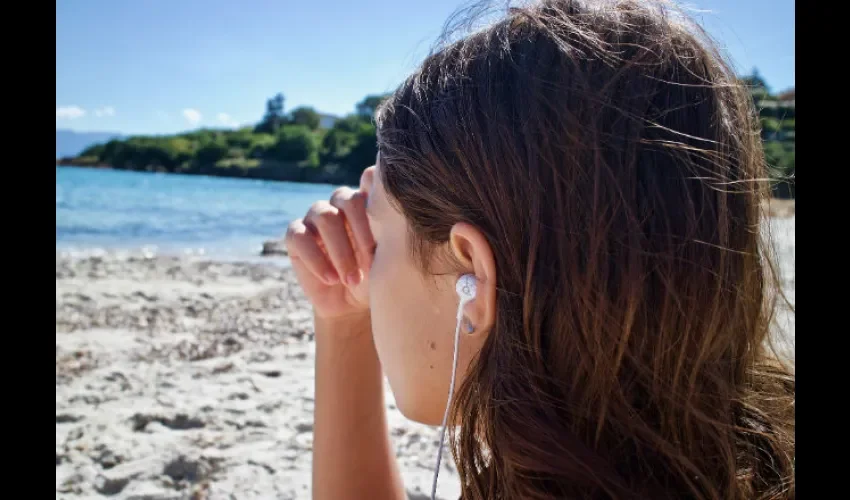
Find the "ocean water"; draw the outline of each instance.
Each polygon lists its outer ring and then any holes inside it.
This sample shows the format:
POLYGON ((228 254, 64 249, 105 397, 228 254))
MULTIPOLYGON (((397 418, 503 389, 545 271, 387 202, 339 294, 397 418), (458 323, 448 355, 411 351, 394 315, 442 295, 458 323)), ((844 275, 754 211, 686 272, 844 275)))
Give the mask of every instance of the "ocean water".
POLYGON ((159 254, 185 254, 227 259, 249 259, 258 256, 264 241, 283 236, 290 220, 302 216, 315 200, 328 198, 336 186, 313 184, 279 182, 65 167, 56 167, 56 251, 87 253, 101 251, 152 252, 159 254))
MULTIPOLYGON (((302 216, 314 201, 327 198, 337 186, 119 171, 58 167, 56 171, 56 240, 57 252, 85 255, 107 251, 117 252, 186 255, 225 260, 257 260, 264 241, 282 236, 290 220, 302 216)), ((796 218, 775 219, 763 228, 772 241, 785 292, 791 303, 795 303, 795 234, 796 218)), ((795 317, 793 312, 783 308, 777 319, 790 355, 794 356, 795 317)), ((282 258, 269 261, 288 266, 288 259, 282 258)))
MULTIPOLYGON (((249 258, 258 256, 264 241, 282 236, 291 219, 303 216, 313 201, 328 198, 336 186, 316 184, 278 182, 64 167, 56 167, 56 250, 87 252, 100 250, 151 251, 162 254, 186 254, 225 258, 249 258)), ((795 275, 795 218, 775 219, 767 228, 774 245, 784 280, 793 287, 795 275)))

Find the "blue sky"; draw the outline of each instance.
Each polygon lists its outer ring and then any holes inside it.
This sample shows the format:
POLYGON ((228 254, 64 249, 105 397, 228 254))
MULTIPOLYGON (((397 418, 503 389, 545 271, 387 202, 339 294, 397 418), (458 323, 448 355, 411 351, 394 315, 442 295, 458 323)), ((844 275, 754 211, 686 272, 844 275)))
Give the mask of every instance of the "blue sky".
MULTIPOLYGON (((260 0, 231 1, 215 0, 149 0, 142 2, 106 0, 61 0, 57 1, 56 65, 56 127, 84 131, 114 131, 126 134, 160 134, 206 126, 229 126, 257 122, 262 115, 266 99, 279 91, 286 95, 286 109, 308 104, 323 112, 341 115, 354 111, 354 105, 366 95, 391 90, 424 57, 448 16, 459 6, 462 0, 344 0, 322 1, 260 0)), ((795 85, 795 17, 793 0, 694 0, 684 5, 703 11, 692 13, 727 51, 741 73, 748 73, 756 66, 773 90, 782 90, 795 85)))

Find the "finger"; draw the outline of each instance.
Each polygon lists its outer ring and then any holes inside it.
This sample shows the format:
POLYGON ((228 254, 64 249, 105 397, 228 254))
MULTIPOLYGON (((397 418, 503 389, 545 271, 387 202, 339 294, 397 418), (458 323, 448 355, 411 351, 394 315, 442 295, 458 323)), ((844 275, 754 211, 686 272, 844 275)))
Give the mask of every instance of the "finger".
POLYGON ((331 198, 331 205, 342 211, 350 228, 355 245, 356 256, 360 267, 364 272, 369 270, 375 245, 374 239, 366 213, 366 194, 361 191, 356 191, 347 187, 336 189, 331 198))
POLYGON ((344 219, 339 210, 328 202, 321 201, 313 205, 304 220, 306 225, 316 230, 338 274, 344 283, 351 286, 358 284, 360 280, 360 274, 356 258, 345 225, 344 219))
POLYGON ((297 219, 290 224, 286 233, 285 242, 290 258, 293 262, 300 261, 306 269, 318 279, 328 285, 334 285, 340 283, 340 278, 329 259, 316 242, 316 237, 304 223, 303 219, 297 219))

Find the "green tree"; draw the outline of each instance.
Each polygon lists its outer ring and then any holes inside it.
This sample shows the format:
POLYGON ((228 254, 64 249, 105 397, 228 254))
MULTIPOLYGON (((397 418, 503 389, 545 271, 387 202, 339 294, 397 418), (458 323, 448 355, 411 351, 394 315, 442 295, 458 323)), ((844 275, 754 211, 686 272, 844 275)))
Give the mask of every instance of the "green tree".
POLYGON ((129 144, 129 140, 125 141, 121 140, 112 140, 105 144, 100 160, 116 168, 128 168, 131 159, 135 152, 131 145, 129 144))
POLYGON ((372 126, 370 119, 364 117, 359 115, 354 114, 352 115, 348 115, 337 120, 331 129, 336 129, 357 134, 366 127, 367 128, 372 126))
POLYGON ((374 162, 376 151, 376 129, 369 119, 355 113, 339 119, 325 135, 322 145, 322 162, 326 164, 335 164, 340 165, 347 170, 355 169, 365 161, 367 162, 366 167, 374 162))
POLYGON ((370 95, 366 97, 356 105, 356 114, 361 117, 370 120, 373 118, 378 107, 382 102, 388 98, 392 94, 382 94, 378 95, 370 95))
POLYGON ((321 118, 318 112, 313 107, 299 107, 290 112, 290 121, 292 124, 305 126, 311 130, 315 130, 319 128, 321 118))
POLYGON ((303 125, 285 125, 278 131, 276 144, 265 154, 268 158, 283 162, 297 162, 307 166, 314 167, 319 165, 319 148, 314 135, 309 128, 303 125))
POLYGON ((369 125, 360 129, 356 136, 356 143, 347 156, 344 162, 345 170, 353 175, 361 173, 363 169, 375 163, 377 152, 377 144, 376 127, 369 125))
POLYGON ((239 129, 227 132, 225 137, 228 145, 232 147, 249 150, 256 136, 252 127, 244 127, 239 129))
POLYGON ((761 76, 757 68, 753 68, 752 74, 745 76, 741 79, 742 83, 751 89, 751 91, 764 91, 765 93, 769 93, 769 88, 765 80, 761 76))
POLYGON ((322 163, 341 163, 357 143, 357 137, 356 133, 344 130, 340 128, 335 127, 328 131, 322 141, 321 154, 322 163))
POLYGON ((267 156, 268 152, 273 149, 277 141, 276 136, 269 134, 255 134, 252 138, 251 142, 247 149, 249 158, 255 159, 259 159, 267 156))
POLYGON ((97 144, 88 147, 81 152, 79 156, 82 157, 90 157, 94 158, 101 159, 106 148, 106 144, 97 144))
POLYGON ((262 120, 255 130, 264 133, 276 133, 278 130, 286 121, 284 110, 285 97, 281 92, 267 100, 266 108, 266 112, 262 120))
POLYGON ((226 145, 219 142, 209 142, 198 150, 195 156, 195 162, 201 166, 212 166, 226 157, 228 153, 228 149, 226 145))
POLYGON ((764 117, 763 115, 760 119, 762 130, 762 138, 766 140, 775 140, 779 131, 781 130, 781 125, 780 120, 772 117, 764 117))
POLYGON ((179 136, 167 138, 162 141, 162 146, 168 159, 167 161, 169 169, 176 169, 181 168, 190 162, 195 153, 195 147, 193 143, 187 139, 179 136))

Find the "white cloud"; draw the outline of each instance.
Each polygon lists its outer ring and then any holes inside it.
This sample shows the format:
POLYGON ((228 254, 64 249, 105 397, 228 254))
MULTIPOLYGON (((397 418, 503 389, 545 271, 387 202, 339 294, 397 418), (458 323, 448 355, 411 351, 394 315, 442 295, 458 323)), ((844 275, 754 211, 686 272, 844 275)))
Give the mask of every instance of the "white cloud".
POLYGON ((73 105, 71 106, 61 106, 56 108, 56 119, 66 119, 73 120, 82 117, 87 113, 84 109, 78 106, 73 105))
POLYGON ((106 106, 106 107, 96 109, 94 112, 95 116, 100 117, 109 116, 113 116, 115 115, 115 111, 114 107, 110 106, 106 106))
POLYGON ((200 122, 202 118, 202 114, 198 110, 190 108, 182 110, 183 117, 192 125, 196 125, 200 122))
POLYGON ((236 127, 240 124, 235 120, 228 114, 222 112, 217 115, 217 118, 220 123, 226 126, 232 127, 236 127))

